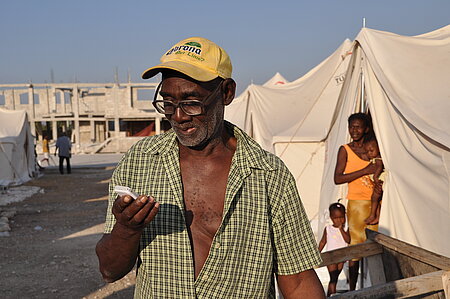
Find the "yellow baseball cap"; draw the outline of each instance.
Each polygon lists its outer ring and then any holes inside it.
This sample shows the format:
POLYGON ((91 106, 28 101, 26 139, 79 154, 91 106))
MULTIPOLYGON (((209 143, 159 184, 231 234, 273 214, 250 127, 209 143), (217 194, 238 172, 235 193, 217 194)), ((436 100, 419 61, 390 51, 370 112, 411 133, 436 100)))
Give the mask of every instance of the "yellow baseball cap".
POLYGON ((171 69, 182 73, 198 81, 206 82, 214 79, 218 77, 225 78, 231 78, 232 70, 231 60, 228 55, 223 49, 213 42, 207 39, 199 37, 190 37, 179 42, 169 49, 160 59, 161 63, 142 72, 142 79, 149 79, 165 69, 171 69))

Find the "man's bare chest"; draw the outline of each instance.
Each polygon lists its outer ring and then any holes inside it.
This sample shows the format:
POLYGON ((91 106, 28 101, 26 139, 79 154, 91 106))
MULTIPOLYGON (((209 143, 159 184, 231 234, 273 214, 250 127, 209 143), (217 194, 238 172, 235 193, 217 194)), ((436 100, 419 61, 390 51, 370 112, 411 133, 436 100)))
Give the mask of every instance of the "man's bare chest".
POLYGON ((220 170, 209 172, 205 172, 190 173, 190 175, 182 175, 183 189, 186 223, 194 234, 197 228, 209 235, 213 236, 221 224, 224 206, 228 172, 220 170))

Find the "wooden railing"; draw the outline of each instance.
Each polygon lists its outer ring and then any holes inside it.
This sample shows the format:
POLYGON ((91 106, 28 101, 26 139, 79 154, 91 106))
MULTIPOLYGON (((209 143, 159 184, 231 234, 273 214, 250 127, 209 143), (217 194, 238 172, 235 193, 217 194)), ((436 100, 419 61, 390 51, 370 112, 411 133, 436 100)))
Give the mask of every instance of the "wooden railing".
POLYGON ((323 253, 322 254, 323 261, 320 267, 357 258, 364 258, 371 280, 372 286, 358 290, 334 295, 333 298, 428 298, 450 298, 450 258, 440 255, 374 231, 366 230, 367 242, 323 253))

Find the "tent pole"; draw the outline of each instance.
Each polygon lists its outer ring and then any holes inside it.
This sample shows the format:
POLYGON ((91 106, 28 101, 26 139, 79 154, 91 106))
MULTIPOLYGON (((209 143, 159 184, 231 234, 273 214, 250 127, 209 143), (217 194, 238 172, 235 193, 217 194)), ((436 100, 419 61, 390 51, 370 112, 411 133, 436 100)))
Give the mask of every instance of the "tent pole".
POLYGON ((361 112, 365 113, 366 111, 365 103, 364 99, 365 91, 364 87, 365 87, 364 77, 364 73, 362 67, 361 70, 361 89, 360 102, 360 106, 361 112))
MULTIPOLYGON (((364 67, 365 60, 364 59, 364 55, 363 52, 361 56, 360 73, 360 92, 361 90, 360 99, 360 112, 361 112, 365 113, 367 109, 366 108, 366 104, 364 99, 365 97, 365 84, 364 67)), ((365 18, 363 18, 363 28, 365 28, 365 18)))
MULTIPOLYGON (((362 113, 366 112, 366 109, 364 99, 364 75, 362 66, 363 66, 361 62, 361 70, 360 68, 361 74, 361 86, 360 105, 360 109, 362 113)), ((366 19, 364 16, 362 19, 362 28, 365 28, 366 26, 366 19)), ((363 57, 361 57, 361 59, 362 61, 363 57)))

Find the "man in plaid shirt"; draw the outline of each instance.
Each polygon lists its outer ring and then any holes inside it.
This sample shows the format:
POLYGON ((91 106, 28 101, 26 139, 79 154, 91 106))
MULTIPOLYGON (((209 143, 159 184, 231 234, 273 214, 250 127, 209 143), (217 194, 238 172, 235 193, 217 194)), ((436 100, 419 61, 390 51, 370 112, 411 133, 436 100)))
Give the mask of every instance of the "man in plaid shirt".
POLYGON ((265 151, 241 130, 224 120, 224 107, 233 101, 236 83, 231 78, 231 62, 225 51, 214 43, 204 38, 194 37, 179 42, 163 55, 160 64, 145 71, 142 76, 144 80, 162 72, 162 81, 156 92, 153 104, 158 112, 163 113, 172 125, 172 130, 163 134, 146 138, 135 144, 124 156, 114 172, 110 186, 110 195, 104 235, 97 245, 96 251, 99 259, 101 273, 107 282, 113 282, 123 277, 138 263, 135 298, 275 298, 274 273, 284 298, 324 298, 324 293, 313 267, 321 262, 317 247, 292 176, 280 159, 265 151), (140 195, 135 201, 129 196, 119 196, 113 191, 116 185, 128 186, 140 195))

